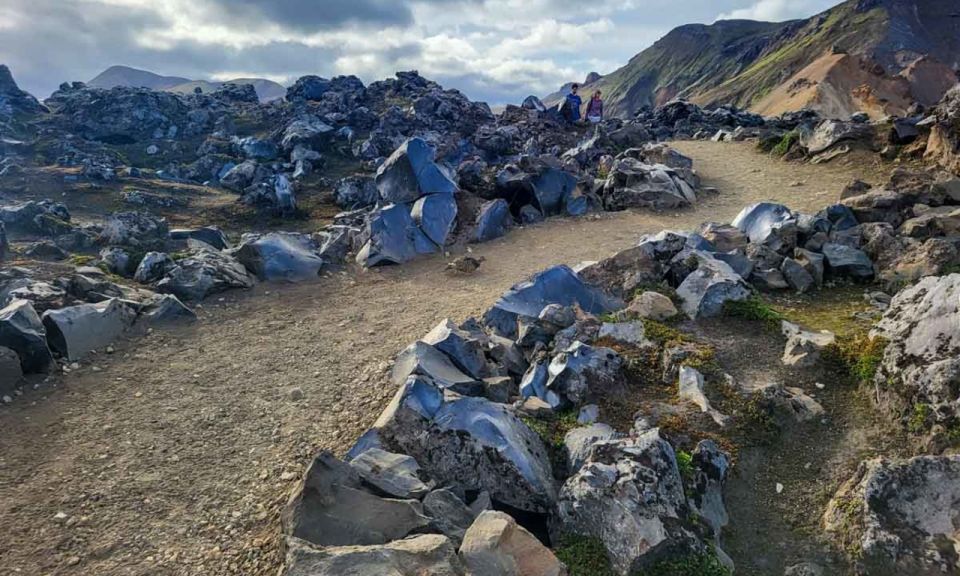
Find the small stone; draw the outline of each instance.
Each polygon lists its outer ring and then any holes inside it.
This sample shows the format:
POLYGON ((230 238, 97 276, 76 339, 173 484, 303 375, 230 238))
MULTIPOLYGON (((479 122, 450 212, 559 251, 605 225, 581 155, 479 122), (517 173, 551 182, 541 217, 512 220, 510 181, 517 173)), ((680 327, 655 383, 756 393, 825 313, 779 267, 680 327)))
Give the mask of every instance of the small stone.
POLYGON ((4 395, 2 398, 3 403, 7 404, 11 404, 13 401, 13 399, 8 395, 4 395))
POLYGON ((294 401, 298 401, 304 399, 304 393, 302 389, 298 387, 291 389, 289 394, 290 400, 294 401))
POLYGON ((781 483, 777 483, 776 486, 776 492, 777 494, 781 494, 782 493, 784 489, 784 485, 781 483))
POLYGON ((75 566, 79 564, 81 560, 80 557, 76 556, 71 556, 67 561, 67 565, 70 566, 75 566))
POLYGON ((54 516, 54 520, 58 522, 62 522, 66 520, 69 516, 67 514, 61 511, 58 511, 54 516))
POLYGON ((295 479, 298 477, 297 473, 289 471, 285 471, 280 475, 280 479, 283 481, 290 481, 295 479))
POLYGON ((599 407, 594 404, 590 404, 581 408, 578 415, 578 424, 587 425, 595 423, 599 417, 599 407))

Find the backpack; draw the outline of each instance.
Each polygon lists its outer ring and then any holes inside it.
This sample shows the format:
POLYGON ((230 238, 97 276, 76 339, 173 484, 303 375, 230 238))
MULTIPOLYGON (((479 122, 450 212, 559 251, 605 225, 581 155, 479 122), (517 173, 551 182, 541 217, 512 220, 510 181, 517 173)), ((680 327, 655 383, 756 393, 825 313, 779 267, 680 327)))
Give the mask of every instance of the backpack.
POLYGON ((561 117, 568 122, 572 120, 572 112, 573 114, 571 103, 568 98, 564 98, 563 104, 560 106, 559 112, 561 117))

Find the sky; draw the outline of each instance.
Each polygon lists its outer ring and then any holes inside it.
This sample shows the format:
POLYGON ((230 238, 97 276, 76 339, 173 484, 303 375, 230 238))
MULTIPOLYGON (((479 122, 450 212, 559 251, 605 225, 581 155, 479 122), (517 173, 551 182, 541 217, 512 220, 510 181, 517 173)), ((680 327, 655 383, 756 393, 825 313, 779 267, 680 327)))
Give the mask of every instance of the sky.
POLYGON ((720 19, 743 18, 778 21, 811 16, 836 4, 839 0, 0 0, 0 63, 7 64, 22 88, 42 98, 48 96, 62 81, 89 80, 111 65, 120 64, 186 78, 222 80, 240 77, 265 77, 287 85, 301 75, 314 74, 326 77, 354 73, 367 83, 391 76, 397 70, 419 70, 422 75, 494 105, 520 101, 525 95, 550 93, 566 82, 582 80, 589 72, 610 73, 674 27, 689 23, 710 23, 720 19))

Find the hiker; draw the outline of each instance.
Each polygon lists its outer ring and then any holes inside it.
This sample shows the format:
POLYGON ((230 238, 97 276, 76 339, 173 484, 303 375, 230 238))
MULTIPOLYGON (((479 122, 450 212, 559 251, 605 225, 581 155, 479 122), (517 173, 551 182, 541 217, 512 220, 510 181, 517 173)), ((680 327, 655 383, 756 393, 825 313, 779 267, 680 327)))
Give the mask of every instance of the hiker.
POLYGON ((593 124, 599 124, 603 118, 603 103, 601 98, 602 94, 598 89, 593 95, 587 106, 586 117, 589 122, 593 124))
POLYGON ((569 124, 573 124, 579 121, 581 117, 581 111, 582 101, 580 97, 577 93, 579 88, 579 84, 573 84, 571 88, 571 92, 567 95, 560 110, 561 115, 569 124))

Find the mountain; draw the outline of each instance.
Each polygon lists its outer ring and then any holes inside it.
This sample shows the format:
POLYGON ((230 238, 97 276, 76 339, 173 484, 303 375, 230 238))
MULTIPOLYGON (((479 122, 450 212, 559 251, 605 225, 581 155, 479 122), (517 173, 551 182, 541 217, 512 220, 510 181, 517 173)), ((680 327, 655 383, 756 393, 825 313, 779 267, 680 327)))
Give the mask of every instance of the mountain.
POLYGON ((839 118, 860 110, 877 115, 903 114, 913 101, 933 106, 958 80, 960 65, 960 6, 956 0, 849 0, 809 19, 775 23, 741 20, 719 21, 711 25, 693 24, 676 28, 621 68, 584 87, 584 92, 603 90, 608 110, 615 115, 629 115, 644 106, 659 105, 680 96, 702 105, 733 104, 763 114, 772 115, 808 107, 839 118))
POLYGON ((265 102, 285 97, 286 90, 282 85, 266 79, 252 78, 242 78, 220 82, 212 82, 204 80, 191 80, 186 78, 169 76, 162 76, 148 71, 122 66, 112 66, 87 83, 89 86, 106 89, 118 86, 141 87, 187 94, 192 93, 198 88, 205 93, 216 91, 224 84, 229 83, 244 85, 248 84, 253 85, 261 101, 265 102))
POLYGON ((91 87, 107 89, 119 86, 126 87, 143 87, 155 90, 166 90, 191 81, 186 78, 159 75, 148 71, 118 65, 110 67, 87 83, 91 87))

